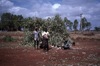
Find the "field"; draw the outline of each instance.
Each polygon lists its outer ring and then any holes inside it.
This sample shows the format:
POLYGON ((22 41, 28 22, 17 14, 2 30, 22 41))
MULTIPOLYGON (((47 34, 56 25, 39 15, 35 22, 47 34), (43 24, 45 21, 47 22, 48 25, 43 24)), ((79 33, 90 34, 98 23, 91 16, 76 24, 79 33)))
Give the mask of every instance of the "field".
POLYGON ((38 50, 31 46, 25 46, 21 44, 21 42, 23 38, 23 32, 0 32, 0 66, 100 66, 100 32, 94 32, 94 35, 89 35, 91 34, 84 32, 86 33, 80 34, 82 33, 71 33, 71 37, 73 38, 75 42, 75 47, 74 45, 71 49, 65 50, 59 48, 53 47, 50 46, 50 50, 48 52, 44 52, 42 49, 38 49, 38 50), (1 39, 6 35, 9 35, 18 40, 11 42, 6 42, 1 39))

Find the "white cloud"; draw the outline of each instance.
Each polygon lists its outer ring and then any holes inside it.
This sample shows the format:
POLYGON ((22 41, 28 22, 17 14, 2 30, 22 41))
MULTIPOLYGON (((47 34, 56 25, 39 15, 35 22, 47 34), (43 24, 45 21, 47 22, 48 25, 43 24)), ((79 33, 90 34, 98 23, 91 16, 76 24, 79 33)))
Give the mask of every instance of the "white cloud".
POLYGON ((13 7, 8 10, 8 11, 13 13, 17 13, 22 9, 23 11, 23 8, 19 7, 13 7))
POLYGON ((72 0, 62 0, 62 2, 60 3, 56 2, 56 1, 52 3, 51 0, 45 0, 47 1, 41 0, 18 0, 18 2, 16 1, 15 3, 15 0, 0 0, 0 8, 2 7, 2 9, 0 9, 0 13, 0 14, 4 12, 9 12, 20 15, 20 14, 24 16, 25 17, 30 17, 28 16, 32 17, 35 16, 43 18, 45 18, 53 16, 58 13, 63 17, 67 17, 69 20, 74 21, 76 19, 78 19, 79 21, 80 17, 81 16, 79 16, 82 12, 83 14, 87 19, 88 21, 93 22, 99 22, 100 20, 100 0, 99 2, 96 0, 76 0, 78 1, 72 0), (21 7, 18 3, 17 5, 16 2, 22 4, 21 5, 21 7), (16 6, 14 5, 16 4, 16 6))
POLYGON ((54 9, 58 9, 61 5, 57 3, 53 5, 52 8, 54 9))
POLYGON ((8 9, 12 8, 14 4, 8 0, 0 0, 0 14, 1 16, 3 12, 4 13, 8 11, 8 9))
POLYGON ((47 16, 51 16, 55 13, 53 12, 54 8, 53 10, 52 7, 53 5, 50 3, 42 3, 44 4, 39 4, 33 5, 31 11, 35 13, 35 16, 42 17, 42 18, 46 18, 47 16))
POLYGON ((20 7, 16 7, 14 6, 8 10, 10 12, 14 14, 21 15, 23 15, 25 17, 33 17, 35 14, 35 12, 31 12, 31 11, 25 8, 20 7))
POLYGON ((1 0, 0 2, 0 6, 5 7, 3 6, 8 7, 14 6, 13 5, 13 3, 8 0, 1 0))

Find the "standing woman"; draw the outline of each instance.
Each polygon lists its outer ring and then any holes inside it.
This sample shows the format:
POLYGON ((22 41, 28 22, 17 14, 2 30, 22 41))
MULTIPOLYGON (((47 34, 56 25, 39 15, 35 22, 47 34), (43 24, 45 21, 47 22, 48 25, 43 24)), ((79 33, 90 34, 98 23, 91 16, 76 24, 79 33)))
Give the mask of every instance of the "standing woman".
POLYGON ((39 47, 39 31, 37 27, 36 27, 34 31, 33 30, 34 40, 34 46, 37 50, 39 47))
POLYGON ((42 42, 44 46, 43 49, 47 51, 49 50, 49 47, 48 42, 50 34, 49 33, 47 29, 48 28, 44 28, 43 32, 42 33, 42 38, 43 38, 42 42))

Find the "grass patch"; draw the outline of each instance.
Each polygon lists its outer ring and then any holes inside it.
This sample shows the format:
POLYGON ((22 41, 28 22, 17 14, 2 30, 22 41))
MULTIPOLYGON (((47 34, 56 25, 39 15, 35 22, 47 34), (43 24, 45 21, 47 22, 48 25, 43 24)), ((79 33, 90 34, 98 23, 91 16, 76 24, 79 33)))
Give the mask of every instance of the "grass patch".
POLYGON ((7 35, 8 36, 4 36, 3 39, 4 41, 9 42, 15 41, 16 40, 12 37, 7 35))

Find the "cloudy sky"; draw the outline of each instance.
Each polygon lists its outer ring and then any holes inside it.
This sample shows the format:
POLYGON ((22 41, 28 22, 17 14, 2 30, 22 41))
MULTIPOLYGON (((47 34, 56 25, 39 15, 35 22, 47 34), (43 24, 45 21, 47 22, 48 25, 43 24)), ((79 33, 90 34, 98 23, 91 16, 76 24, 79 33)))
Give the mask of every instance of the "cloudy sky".
POLYGON ((60 17, 66 17, 73 22, 76 18, 79 22, 80 20, 80 14, 83 13, 83 17, 86 17, 89 22, 91 22, 93 27, 98 26, 100 26, 100 0, 0 0, 0 15, 5 12, 9 12, 11 13, 20 15, 20 14, 24 16, 25 17, 31 17, 35 16, 43 18, 51 17, 58 13, 62 16, 60 17))

